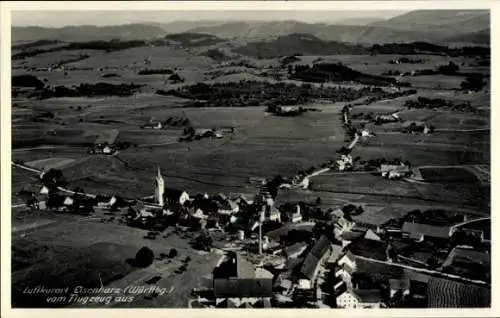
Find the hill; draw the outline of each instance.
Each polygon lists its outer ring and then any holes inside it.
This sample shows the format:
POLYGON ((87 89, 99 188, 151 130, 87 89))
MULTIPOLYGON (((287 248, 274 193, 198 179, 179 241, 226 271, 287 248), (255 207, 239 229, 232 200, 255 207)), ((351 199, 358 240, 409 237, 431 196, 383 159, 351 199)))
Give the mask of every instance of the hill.
POLYGON ((169 34, 165 36, 166 39, 174 41, 181 44, 184 47, 189 47, 208 46, 224 41, 213 35, 209 34, 205 34, 190 32, 184 33, 169 34))
POLYGON ((386 27, 401 30, 424 32, 436 32, 442 34, 444 38, 456 34, 476 32, 489 28, 490 22, 490 16, 489 11, 485 10, 418 10, 397 16, 388 20, 374 23, 370 26, 379 27, 386 27))
POLYGON ((281 36, 274 40, 266 42, 263 41, 251 42, 245 45, 234 49, 233 51, 245 55, 261 58, 271 58, 291 55, 295 54, 310 55, 325 55, 348 54, 364 54, 369 53, 368 49, 361 46, 343 43, 324 41, 312 35, 295 33, 290 35, 281 36))
POLYGON ((457 34, 464 34, 483 31, 489 28, 489 15, 487 11, 472 10, 466 11, 444 10, 435 10, 431 11, 414 11, 386 20, 369 21, 369 19, 350 19, 342 20, 334 24, 316 23, 307 23, 289 20, 285 21, 278 21, 258 22, 254 21, 240 22, 229 22, 218 25, 202 26, 188 31, 192 32, 210 34, 223 38, 242 38, 265 39, 298 33, 313 35, 323 40, 364 44, 371 44, 420 41, 437 42, 451 37, 457 34))
POLYGON ((490 43, 490 29, 486 29, 477 32, 461 34, 458 34, 442 40, 444 41, 442 42, 449 43, 463 43, 482 44, 489 45, 490 43))
POLYGON ((384 19, 372 17, 362 17, 360 18, 355 18, 343 19, 341 20, 336 22, 335 24, 342 25, 355 25, 364 26, 379 22, 382 22, 386 20, 384 19))
POLYGON ((145 24, 127 24, 129 25, 107 26, 100 27, 96 26, 69 26, 61 28, 27 27, 12 27, 12 42, 19 42, 45 40, 49 39, 53 40, 77 42, 101 40, 121 39, 125 40, 153 38, 166 35, 165 30, 159 27, 145 24))

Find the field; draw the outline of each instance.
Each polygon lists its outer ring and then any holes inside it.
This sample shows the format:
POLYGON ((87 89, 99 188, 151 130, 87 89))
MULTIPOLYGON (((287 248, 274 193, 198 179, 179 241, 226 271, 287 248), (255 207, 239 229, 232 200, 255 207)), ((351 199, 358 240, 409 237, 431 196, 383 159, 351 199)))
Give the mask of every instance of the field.
POLYGON ((446 168, 439 167, 437 168, 430 167, 428 168, 419 168, 420 172, 422 175, 424 181, 428 182, 455 183, 453 182, 462 183, 477 183, 478 181, 477 177, 473 173, 466 169, 462 168, 454 168, 456 167, 446 168))
MULTIPOLYGON (((280 59, 256 59, 234 55, 232 62, 248 62, 251 67, 225 65, 201 54, 210 48, 228 49, 225 43, 212 46, 190 49, 168 46, 134 48, 108 53, 93 51, 61 51, 13 61, 13 74, 33 74, 49 86, 68 86, 99 82, 144 85, 133 96, 79 97, 37 99, 29 97, 30 88, 12 99, 12 159, 38 169, 61 168, 71 190, 77 187, 94 194, 117 194, 132 198, 152 195, 154 177, 159 166, 164 177, 166 187, 186 190, 189 194, 206 193, 244 194, 252 199, 259 186, 250 182, 250 178, 291 177, 311 167, 316 171, 323 162, 337 159, 339 149, 350 141, 341 122, 341 109, 347 102, 319 99, 300 106, 319 109, 296 117, 280 117, 266 112, 266 106, 194 108, 186 99, 155 94, 156 90, 169 90, 196 83, 237 82, 250 79, 276 83, 270 68, 285 76, 283 82, 303 84, 286 78, 287 67, 280 68, 280 59), (186 126, 169 125, 157 130, 140 127, 152 120, 157 123, 173 117, 187 118, 194 129, 234 128, 234 133, 224 132, 221 139, 205 138, 188 142, 179 141, 186 126), (95 141, 112 129, 120 131, 115 143, 130 143, 130 147, 109 156, 87 154, 95 141), (173 70, 184 79, 184 83, 171 84, 166 74, 138 75, 144 68, 173 70), (77 58, 81 54, 90 54, 89 58, 65 63, 65 70, 30 70, 30 68, 47 68, 62 61, 77 58)), ((338 208, 350 203, 363 206, 365 212, 354 218, 358 223, 378 225, 416 209, 446 209, 473 216, 490 215, 490 117, 490 98, 487 89, 471 94, 456 90, 465 77, 436 75, 402 78, 417 89, 417 94, 365 104, 365 97, 348 103, 355 104, 351 114, 386 113, 397 111, 403 120, 424 120, 437 128, 432 135, 411 135, 400 131, 401 123, 365 126, 377 136, 360 140, 351 154, 361 160, 397 158, 410 161, 414 167, 421 167, 423 178, 434 182, 390 181, 370 172, 326 172, 311 178, 311 187, 307 190, 279 190, 276 205, 301 201, 312 203, 320 198, 321 209, 338 208), (456 103, 468 102, 482 112, 470 113, 439 109, 404 109, 405 102, 419 97, 442 98, 456 103), (453 176, 453 183, 445 183, 449 176, 453 176)), ((209 283, 210 273, 220 256, 215 253, 201 254, 192 249, 187 238, 174 234, 154 240, 144 240, 146 231, 111 222, 101 222, 97 219, 46 213, 42 215, 27 212, 21 205, 27 200, 17 194, 22 189, 40 190, 36 174, 12 167, 13 260, 14 305, 25 306, 42 305, 45 299, 27 299, 21 292, 26 286, 39 285, 56 286, 86 284, 99 287, 99 274, 105 286, 146 285, 145 281, 155 276, 162 276, 156 285, 169 289, 169 294, 150 299, 138 295, 131 304, 112 304, 118 307, 186 307, 191 288, 209 283), (158 255, 176 247, 180 254, 170 262, 156 260, 152 266, 144 269, 132 267, 127 261, 145 244, 158 255), (185 273, 174 273, 187 255, 192 259, 185 273)), ((424 64, 388 64, 399 55, 367 56, 340 55, 336 56, 300 56, 299 64, 311 63, 318 58, 332 62, 341 62, 352 69, 374 75, 380 75, 390 70, 412 71, 416 68, 433 68, 453 61, 466 71, 488 74, 488 70, 473 66, 470 59, 427 55, 406 56, 425 59, 424 64)), ((323 85, 355 90, 366 87, 358 83, 341 82, 323 85)), ((317 90, 322 84, 312 84, 317 90)))
MULTIPOLYGON (((102 223, 95 219, 55 216, 57 220, 53 223, 25 233, 24 238, 19 231, 13 234, 13 291, 15 299, 13 306, 30 307, 47 307, 46 297, 32 297, 21 292, 27 287, 31 288, 41 285, 46 287, 59 288, 67 285, 71 290, 77 286, 88 288, 99 288, 101 279, 104 285, 108 287, 123 288, 127 286, 147 286, 146 281, 155 276, 162 277, 155 285, 171 292, 148 301, 145 294, 136 294, 132 303, 112 303, 111 306, 118 307, 128 306, 143 307, 155 305, 161 307, 186 307, 192 288, 206 284, 200 276, 209 275, 220 256, 216 254, 200 254, 189 248, 188 241, 172 233, 168 238, 159 237, 156 241, 147 240, 142 237, 148 232, 113 223, 102 223), (167 254, 173 246, 180 253, 168 263, 168 259, 155 261, 151 267, 144 269, 131 266, 127 259, 134 258, 136 252, 143 246, 149 246, 157 256, 161 253, 167 254), (175 274, 174 270, 181 266, 182 262, 188 255, 191 259, 187 271, 181 274, 175 274)), ((69 303, 73 306, 82 305, 69 303)))

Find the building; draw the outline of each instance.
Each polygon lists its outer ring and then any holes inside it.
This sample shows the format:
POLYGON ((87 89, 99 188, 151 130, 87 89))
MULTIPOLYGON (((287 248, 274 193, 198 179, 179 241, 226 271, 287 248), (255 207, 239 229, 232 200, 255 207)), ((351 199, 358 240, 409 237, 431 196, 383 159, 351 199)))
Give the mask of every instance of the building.
POLYGON ((452 228, 448 226, 438 226, 426 224, 417 223, 405 222, 402 227, 401 231, 404 238, 405 237, 417 241, 422 241, 426 238, 446 240, 450 238, 452 234, 452 228))
POLYGON ((292 214, 290 221, 292 221, 292 223, 295 223, 302 222, 302 213, 300 211, 300 206, 301 205, 297 204, 295 210, 292 214))
POLYGON ((229 252, 226 256, 224 260, 213 270, 213 280, 214 296, 217 303, 226 300, 237 300, 241 302, 245 302, 254 303, 260 300, 272 297, 273 293, 272 289, 273 285, 272 281, 273 275, 266 270, 259 268, 254 268, 254 265, 235 252, 229 252))
POLYGON ((219 204, 219 208, 218 213, 223 214, 229 215, 234 214, 239 212, 239 206, 237 202, 229 199, 226 200, 218 202, 219 204))
POLYGON ((337 266, 335 270, 335 277, 339 278, 340 279, 345 283, 350 285, 352 280, 352 276, 355 271, 352 267, 346 264, 341 265, 343 266, 337 266))
POLYGON ((306 243, 304 242, 299 242, 285 248, 284 250, 284 254, 287 259, 298 258, 307 248, 308 247, 306 243))
POLYGON ((427 289, 427 304, 428 308, 468 308, 491 307, 491 292, 490 288, 470 283, 464 283, 445 278, 431 277, 428 282, 427 289))
POLYGON ((337 244, 331 244, 331 250, 330 255, 327 262, 331 264, 335 264, 339 260, 342 255, 343 251, 343 247, 337 244))
POLYGON ((399 292, 400 292, 402 296, 408 296, 410 293, 410 279, 406 278, 402 278, 404 279, 389 279, 389 286, 390 298, 392 298, 399 292))
POLYGON ((164 184, 163 178, 161 174, 160 167, 157 167, 157 171, 154 183, 154 199, 157 204, 161 206, 163 206, 164 205, 163 196, 165 192, 165 182, 164 184))
POLYGON ((338 260, 337 265, 340 266, 348 266, 350 271, 355 272, 357 269, 356 259, 354 255, 349 251, 346 253, 338 260))
POLYGON ((341 242, 343 248, 347 247, 350 244, 355 241, 364 237, 364 233, 363 232, 351 231, 347 231, 345 232, 341 232, 339 236, 335 237, 341 242))
POLYGON ((372 240, 381 241, 381 239, 373 230, 369 229, 365 232, 364 239, 368 239, 372 240))
POLYGON ((375 260, 385 261, 389 260, 389 252, 391 245, 387 242, 361 238, 349 244, 348 249, 353 255, 360 256, 368 258, 377 259, 375 260))
POLYGON ((376 289, 348 289, 336 298, 337 307, 342 308, 354 309, 355 308, 379 308, 383 306, 380 290, 376 289))
POLYGON ((331 248, 331 243, 329 239, 325 236, 321 236, 312 248, 306 257, 300 271, 303 280, 308 282, 303 285, 313 286, 314 281, 315 281, 321 265, 323 263, 327 261, 331 248))
POLYGON ((343 233, 351 230, 355 224, 354 223, 349 221, 343 217, 342 217, 338 219, 337 220, 334 224, 334 234, 336 238, 341 236, 342 234, 343 233))
POLYGON ((399 165, 394 165, 382 164, 380 168, 382 178, 383 177, 385 177, 389 179, 395 179, 405 177, 411 174, 411 169, 407 166, 403 164, 399 165))

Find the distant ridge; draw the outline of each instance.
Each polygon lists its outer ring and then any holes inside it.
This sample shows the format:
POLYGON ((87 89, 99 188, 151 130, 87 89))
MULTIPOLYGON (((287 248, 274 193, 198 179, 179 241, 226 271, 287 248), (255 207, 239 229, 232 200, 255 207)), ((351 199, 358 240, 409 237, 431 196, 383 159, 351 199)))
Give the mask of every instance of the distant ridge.
POLYGON ((267 40, 290 34, 310 34, 324 41, 332 41, 365 44, 372 44, 423 41, 438 43, 442 41, 462 43, 460 42, 484 43, 489 38, 490 14, 488 10, 434 10, 430 11, 420 10, 403 14, 387 20, 368 18, 342 20, 334 24, 320 23, 308 23, 290 20, 279 21, 178 21, 167 23, 147 23, 100 27, 94 26, 70 26, 61 28, 17 27, 12 28, 12 43, 41 40, 80 41, 119 39, 129 40, 162 37, 168 34, 189 33, 200 33, 213 35, 219 38, 226 39, 234 38, 267 40))

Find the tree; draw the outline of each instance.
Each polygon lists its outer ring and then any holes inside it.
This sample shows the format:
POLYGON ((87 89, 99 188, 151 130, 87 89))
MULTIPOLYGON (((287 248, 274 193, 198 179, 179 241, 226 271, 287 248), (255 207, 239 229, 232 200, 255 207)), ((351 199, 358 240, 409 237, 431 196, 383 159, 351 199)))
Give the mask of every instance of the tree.
POLYGON ((195 249, 206 251, 210 251, 213 246, 213 241, 211 237, 205 233, 202 233, 195 238, 192 244, 195 249))
POLYGON ((450 61, 448 65, 444 65, 439 67, 438 70, 439 73, 446 75, 452 75, 456 74, 459 70, 459 66, 454 63, 455 62, 450 61))
POLYGON ((169 258, 173 258, 178 255, 178 251, 174 248, 172 248, 169 252, 168 256, 169 258))
POLYGON ((144 245, 137 253, 135 259, 135 264, 140 267, 146 267, 150 266, 153 262, 154 258, 154 254, 152 250, 145 246, 144 245))
POLYGON ((486 84, 486 83, 483 78, 482 74, 477 73, 475 74, 471 74, 467 76, 465 80, 461 83, 461 89, 464 90, 469 90, 474 91, 476 92, 481 90, 486 84))

